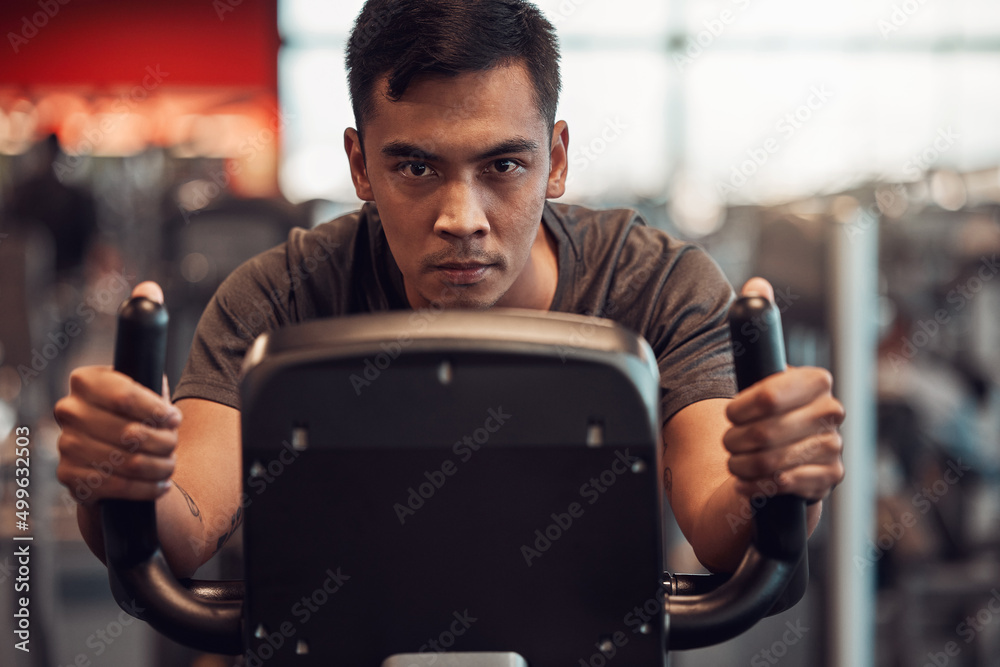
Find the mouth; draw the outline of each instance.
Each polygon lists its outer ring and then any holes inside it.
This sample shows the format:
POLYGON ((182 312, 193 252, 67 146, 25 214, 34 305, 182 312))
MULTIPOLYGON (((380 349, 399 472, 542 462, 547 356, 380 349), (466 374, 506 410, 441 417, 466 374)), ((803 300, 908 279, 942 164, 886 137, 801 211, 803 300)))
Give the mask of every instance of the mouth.
POLYGON ((471 263, 447 263, 436 265, 434 268, 442 274, 449 283, 456 285, 469 285, 477 283, 484 279, 486 275, 494 266, 493 264, 471 263))

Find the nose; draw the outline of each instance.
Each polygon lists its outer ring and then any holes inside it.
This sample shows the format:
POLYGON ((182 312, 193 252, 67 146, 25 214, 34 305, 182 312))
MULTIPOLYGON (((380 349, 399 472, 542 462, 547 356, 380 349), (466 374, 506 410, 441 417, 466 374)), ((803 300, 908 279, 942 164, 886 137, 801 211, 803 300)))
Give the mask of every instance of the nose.
POLYGON ((462 239, 485 235, 489 230, 489 223, 482 203, 474 188, 470 184, 463 182, 449 183, 440 192, 441 199, 439 212, 433 229, 438 236, 462 239))

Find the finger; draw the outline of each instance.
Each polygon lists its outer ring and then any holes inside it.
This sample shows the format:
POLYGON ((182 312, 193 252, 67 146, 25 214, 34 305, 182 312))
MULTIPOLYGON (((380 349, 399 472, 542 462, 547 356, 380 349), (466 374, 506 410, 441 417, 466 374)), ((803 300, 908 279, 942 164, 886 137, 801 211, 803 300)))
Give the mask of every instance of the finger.
POLYGON ((736 491, 742 495, 750 497, 764 495, 769 497, 775 495, 794 495, 809 500, 819 500, 828 495, 832 488, 843 480, 844 473, 842 464, 836 463, 829 465, 810 465, 783 472, 774 478, 751 481, 739 480, 736 484, 736 491))
POLYGON ((728 429, 723 436, 723 443, 727 450, 734 455, 785 447, 804 440, 827 433, 836 433, 843 418, 843 408, 841 403, 831 396, 820 397, 800 408, 772 417, 764 418, 728 429))
POLYGON ((178 436, 176 428, 158 428, 154 421, 139 422, 126 419, 118 415, 87 404, 76 396, 70 396, 60 400, 56 408, 57 418, 64 432, 84 434, 93 439, 105 443, 118 449, 158 456, 170 456, 176 447, 178 436))
POLYGON ((741 296, 761 296, 773 302, 775 298, 773 287, 766 279, 759 277, 754 277, 745 282, 741 290, 741 296))
POLYGON ((842 440, 839 433, 833 432, 806 439, 785 447, 731 456, 728 463, 730 472, 735 476, 746 481, 764 478, 773 478, 781 473, 799 467, 811 465, 830 465, 840 461, 842 453, 842 440))
POLYGON ((144 281, 133 288, 131 295, 133 297, 143 296, 157 303, 164 304, 164 295, 160 286, 155 281, 144 281))
POLYGON ((728 405, 726 411, 727 418, 735 425, 739 425, 763 418, 787 412, 803 406, 825 394, 831 394, 833 381, 832 376, 826 369, 813 367, 799 367, 771 375, 754 384, 738 394, 728 405))
POLYGON ((146 500, 155 500, 169 491, 172 486, 171 480, 147 481, 118 477, 103 478, 91 471, 79 470, 61 464, 57 471, 57 477, 66 487, 71 497, 78 503, 89 505, 97 501, 108 498, 139 501, 146 500))
POLYGON ((115 371, 109 367, 90 367, 74 371, 70 377, 70 393, 86 404, 118 415, 132 421, 145 422, 162 428, 176 428, 181 422, 181 413, 176 407, 171 405, 162 397, 123 374, 115 371))
POLYGON ((104 479, 118 477, 142 481, 160 481, 168 479, 173 473, 176 465, 176 458, 172 455, 167 457, 151 455, 141 452, 124 451, 109 444, 95 439, 83 433, 73 432, 65 432, 59 437, 60 464, 90 480, 95 478, 104 479))

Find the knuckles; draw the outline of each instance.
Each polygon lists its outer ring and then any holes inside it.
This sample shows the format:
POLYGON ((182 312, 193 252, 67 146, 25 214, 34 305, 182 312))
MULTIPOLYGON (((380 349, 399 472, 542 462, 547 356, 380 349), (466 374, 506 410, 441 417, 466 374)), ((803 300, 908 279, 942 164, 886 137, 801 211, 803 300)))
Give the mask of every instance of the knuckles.
POLYGON ((127 390, 117 389, 109 394, 108 398, 112 407, 112 411, 122 415, 132 415, 136 407, 136 398, 133 392, 127 390))
POLYGON ((68 423, 75 417, 74 400, 72 397, 64 397, 56 402, 53 410, 53 414, 56 421, 61 427, 65 428, 68 423))
POLYGON ((832 478, 829 485, 830 487, 840 484, 844 479, 846 475, 846 470, 842 460, 839 459, 831 466, 832 478))
POLYGON ((818 393, 829 394, 832 392, 833 384, 833 375, 829 370, 821 367, 808 367, 801 369, 811 374, 811 380, 815 383, 818 393))
POLYGON ((70 373, 69 378, 69 384, 70 394, 72 395, 87 391, 91 386, 97 386, 110 368, 106 366, 92 366, 75 367, 70 373))
POLYGON ((771 442, 774 435, 773 430, 764 423, 758 422, 744 428, 743 442, 750 445, 752 449, 761 449, 767 447, 771 442))
POLYGON ((765 416, 769 416, 774 414, 780 410, 781 406, 781 399, 778 391, 772 384, 762 384, 758 389, 754 398, 754 402, 758 412, 765 416))
POLYGON ((136 454, 122 454, 117 459, 117 463, 112 463, 117 473, 122 476, 129 477, 137 477, 143 470, 143 464, 142 457, 136 454))

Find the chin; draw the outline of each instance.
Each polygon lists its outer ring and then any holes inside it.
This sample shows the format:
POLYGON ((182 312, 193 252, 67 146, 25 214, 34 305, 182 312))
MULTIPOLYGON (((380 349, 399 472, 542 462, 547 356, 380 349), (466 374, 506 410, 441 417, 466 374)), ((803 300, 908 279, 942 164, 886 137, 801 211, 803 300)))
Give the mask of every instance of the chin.
POLYGON ((494 307, 500 298, 489 299, 470 295, 467 297, 463 296, 448 303, 444 308, 451 310, 486 310, 494 307))
MULTIPOLYGON (((494 307, 502 297, 504 293, 496 290, 485 289, 478 286, 466 287, 446 286, 437 289, 437 294, 447 294, 449 298, 437 301, 437 305, 431 307, 441 307, 445 309, 464 310, 484 310, 494 307)), ((430 303, 435 303, 434 299, 424 298, 430 303)))

